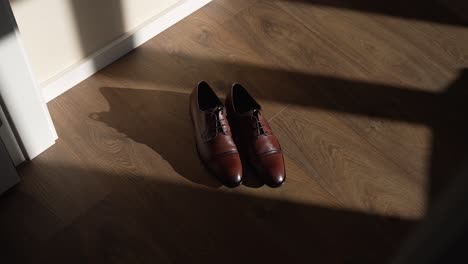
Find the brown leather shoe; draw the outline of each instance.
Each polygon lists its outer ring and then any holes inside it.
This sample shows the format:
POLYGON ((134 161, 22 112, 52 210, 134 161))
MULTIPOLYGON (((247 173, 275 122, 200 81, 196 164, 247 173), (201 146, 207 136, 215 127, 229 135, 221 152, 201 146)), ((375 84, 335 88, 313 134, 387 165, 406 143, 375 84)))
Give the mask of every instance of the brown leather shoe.
POLYGON ((261 107, 244 88, 239 84, 234 84, 229 94, 226 99, 226 106, 228 113, 228 117, 233 131, 234 139, 241 154, 246 157, 256 172, 264 181, 269 187, 278 187, 282 185, 285 180, 285 170, 283 154, 279 143, 262 112, 261 107))
POLYGON ((226 110, 219 99, 214 92, 206 82, 200 82, 190 96, 190 111, 195 133, 197 150, 202 160, 211 172, 215 174, 223 184, 229 187, 235 187, 241 184, 242 180, 242 165, 237 148, 233 140, 229 124, 226 118, 226 110))

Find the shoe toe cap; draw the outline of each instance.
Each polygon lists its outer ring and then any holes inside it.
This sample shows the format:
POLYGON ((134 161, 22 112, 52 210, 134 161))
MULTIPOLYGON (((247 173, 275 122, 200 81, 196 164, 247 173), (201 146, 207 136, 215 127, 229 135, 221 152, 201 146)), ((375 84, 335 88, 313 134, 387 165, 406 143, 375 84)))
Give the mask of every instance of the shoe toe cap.
POLYGON ((286 177, 285 170, 284 161, 283 157, 281 153, 276 153, 274 154, 268 155, 261 157, 261 167, 260 171, 266 184, 271 187, 278 187, 282 185, 285 181, 286 177))
POLYGON ((213 170, 217 177, 221 180, 223 184, 229 187, 234 187, 239 186, 242 182, 243 175, 242 170, 242 165, 238 154, 232 154, 230 155, 223 156, 216 159, 212 162, 212 166, 213 170))

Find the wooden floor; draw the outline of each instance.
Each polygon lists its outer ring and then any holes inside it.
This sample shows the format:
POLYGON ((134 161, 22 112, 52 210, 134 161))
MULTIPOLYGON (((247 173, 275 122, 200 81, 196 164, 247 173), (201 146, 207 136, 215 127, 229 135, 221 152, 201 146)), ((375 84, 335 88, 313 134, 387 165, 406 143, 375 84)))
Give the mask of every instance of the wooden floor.
POLYGON ((468 26, 440 6, 409 1, 391 8, 384 6, 385 1, 326 1, 214 0, 213 2, 50 103, 49 108, 60 137, 55 146, 21 168, 22 183, 0 198, 0 256, 16 263, 252 263, 385 263, 423 217, 467 149, 466 109, 468 70, 468 26), (188 94, 199 80, 208 80, 223 97, 232 82, 243 83, 261 103, 284 149, 287 168, 287 182, 280 189, 265 187, 248 171, 244 186, 234 189, 223 188, 204 168, 197 157, 188 112, 188 94))

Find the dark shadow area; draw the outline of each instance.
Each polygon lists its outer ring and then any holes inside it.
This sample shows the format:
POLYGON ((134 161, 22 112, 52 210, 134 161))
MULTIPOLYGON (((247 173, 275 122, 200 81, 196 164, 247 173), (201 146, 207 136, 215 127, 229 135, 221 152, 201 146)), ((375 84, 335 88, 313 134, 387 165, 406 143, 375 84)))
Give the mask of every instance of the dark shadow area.
MULTIPOLYGON (((107 124, 135 141, 149 146, 172 166, 178 174, 193 182, 213 187, 219 187, 220 183, 205 169, 197 155, 191 123, 188 113, 188 94, 168 91, 116 88, 106 88, 99 89, 110 105, 110 111, 91 114, 91 118, 107 124)), ((262 184, 252 176, 251 170, 247 170, 246 185, 252 187, 258 187, 262 184)))
MULTIPOLYGON (((0 195, 11 187, 18 183, 19 179, 13 163, 5 146, 3 142, 2 138, 0 138, 0 191, 0 195)), ((1 119, 0 121, 0 127, 3 125, 1 119)))
POLYGON ((462 0, 417 0, 411 1, 399 0, 385 1, 363 0, 279 0, 277 1, 298 2, 302 2, 314 5, 328 6, 335 8, 340 8, 372 13, 408 19, 418 20, 437 23, 461 26, 467 27, 468 23, 468 16, 458 10, 468 10, 468 4, 462 0))
POLYGON ((331 111, 342 112, 414 123, 431 123, 437 110, 444 111, 438 107, 440 96, 436 93, 418 90, 412 87, 405 87, 336 78, 276 68, 268 68, 260 66, 230 62, 175 53, 163 53, 147 47, 141 47, 131 53, 132 60, 121 59, 117 64, 128 64, 128 67, 114 66, 103 71, 121 78, 130 79, 137 79, 150 82, 156 85, 183 87, 189 91, 201 79, 209 80, 217 90, 226 93, 232 83, 240 82, 252 90, 253 96, 264 100, 326 109, 331 111), (138 63, 140 55, 151 62, 157 64, 158 68, 148 70, 147 64, 138 63), (182 71, 184 74, 183 79, 179 77, 182 71))
POLYGON ((91 114, 91 118, 105 123, 137 142, 144 144, 150 147, 163 157, 162 158, 169 162, 176 172, 193 182, 219 188, 220 184, 212 178, 204 168, 199 160, 195 149, 190 120, 188 114, 188 95, 179 93, 160 91, 119 88, 101 88, 102 95, 108 100, 110 107, 110 112, 97 113, 91 114))
MULTIPOLYGON (((468 124, 466 120, 468 93, 468 69, 461 70, 457 79, 442 92, 438 93, 425 91, 410 87, 400 87, 388 85, 342 79, 279 69, 270 69, 257 66, 232 63, 189 56, 181 54, 167 54, 151 50, 144 50, 140 49, 134 52, 131 56, 140 56, 139 52, 153 61, 157 61, 159 66, 152 71, 145 69, 139 69, 140 65, 128 62, 131 69, 119 67, 109 69, 113 75, 123 78, 138 78, 164 86, 192 87, 202 78, 227 90, 231 83, 240 82, 250 89, 254 97, 264 100, 324 109, 332 111, 418 124, 423 124, 433 129, 433 150, 428 178, 430 187, 428 195, 431 204, 439 192, 450 179, 449 175, 459 167, 459 162, 467 155, 468 143, 468 124), (185 71, 184 78, 179 78, 180 73, 185 71)), ((402 160, 407 157, 397 157, 402 160)))
MULTIPOLYGON (((33 262, 62 263, 217 263, 221 261, 225 263, 384 263, 395 251, 416 222, 395 218, 271 199, 237 193, 163 182, 133 175, 134 179, 128 182, 128 175, 121 175, 108 172, 61 166, 62 177, 68 177, 66 172, 82 176, 82 181, 97 180, 104 186, 112 186, 104 198, 91 204, 72 222, 61 228, 56 228, 60 223, 60 216, 48 210, 39 202, 19 191, 12 191, 0 200, 0 247, 9 254, 1 256, 5 260, 13 259, 15 263, 33 262), (35 227, 39 236, 32 236, 25 244, 23 231, 35 227), (20 221, 26 216, 34 221, 20 221)), ((42 178, 43 170, 37 169, 26 164, 22 169, 23 175, 42 178)), ((86 191, 95 192, 101 190, 97 189, 86 191)), ((52 171, 53 165, 47 164, 52 171)))
POLYGON ((77 29, 79 34, 82 51, 85 57, 89 56, 96 51, 102 48, 125 33, 124 16, 122 8, 122 4, 120 0, 102 0, 98 1, 90 0, 72 0, 71 2, 77 29))
POLYGON ((452 176, 457 175, 468 159, 468 69, 463 69, 457 79, 448 87, 444 93, 438 95, 437 100, 428 112, 434 114, 428 123, 432 128, 433 134, 432 149, 432 153, 430 161, 430 198, 433 203, 438 196, 452 181, 452 176))
POLYGON ((0 40, 7 35, 12 33, 16 27, 16 24, 12 26, 11 19, 7 16, 12 15, 12 13, 7 0, 0 0, 0 40), (4 14, 6 13, 7 15, 4 14))
MULTIPOLYGON (((118 39, 127 33, 125 26, 125 19, 124 12, 121 0, 102 0, 98 1, 88 0, 71 0, 71 3, 83 55, 83 58, 90 58, 96 52, 98 52, 118 39)), ((135 47, 133 35, 120 40, 117 44, 120 53, 123 51, 130 51, 135 47)), ((108 58, 116 55, 114 55, 92 57, 95 70, 98 70, 108 65, 112 61, 108 58)), ((123 54, 118 55, 123 57, 123 54)))
POLYGON ((391 264, 428 264, 451 263, 468 263, 468 256, 466 253, 466 246, 468 243, 468 209, 466 205, 468 204, 468 173, 468 160, 465 159, 452 177, 453 179, 445 189, 441 199, 439 199, 431 211, 419 225, 392 260, 391 264))

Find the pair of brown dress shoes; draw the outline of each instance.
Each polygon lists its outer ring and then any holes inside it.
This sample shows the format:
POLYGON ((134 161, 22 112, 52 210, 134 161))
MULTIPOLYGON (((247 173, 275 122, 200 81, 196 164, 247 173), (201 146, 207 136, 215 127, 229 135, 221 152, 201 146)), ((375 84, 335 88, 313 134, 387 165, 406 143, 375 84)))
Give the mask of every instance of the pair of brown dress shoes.
POLYGON ((223 184, 229 187, 236 187, 242 183, 243 171, 240 155, 246 158, 257 174, 262 179, 264 183, 271 187, 279 187, 285 180, 285 170, 284 161, 280 145, 262 112, 261 107, 240 84, 234 84, 227 97, 225 106, 206 82, 201 82, 193 91, 190 97, 190 113, 193 123, 196 139, 197 150, 202 160, 211 172, 215 174, 223 184))

